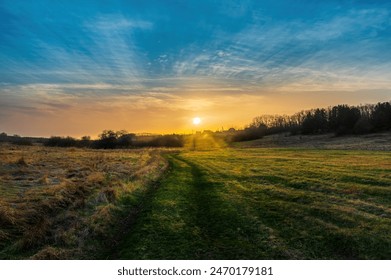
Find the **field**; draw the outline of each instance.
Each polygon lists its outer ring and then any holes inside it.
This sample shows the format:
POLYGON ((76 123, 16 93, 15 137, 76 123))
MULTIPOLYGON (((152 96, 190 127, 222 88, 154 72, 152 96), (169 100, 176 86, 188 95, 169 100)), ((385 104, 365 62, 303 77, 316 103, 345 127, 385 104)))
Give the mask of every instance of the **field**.
POLYGON ((135 150, 101 151, 31 147, 1 146, 0 187, 1 195, 0 206, 0 258, 72 258, 149 259, 391 259, 391 153, 387 151, 332 150, 292 148, 228 148, 205 150, 135 150))
POLYGON ((384 133, 379 133, 363 135, 349 135, 342 137, 336 137, 334 133, 329 134, 309 135, 295 135, 277 134, 269 135, 257 140, 235 143, 235 147, 258 148, 287 148, 285 147, 294 148, 340 150, 363 150, 386 151, 391 151, 391 132, 382 132, 384 133))
POLYGON ((39 259, 69 259, 100 258, 107 248, 115 246, 124 228, 128 226, 142 203, 142 199, 152 190, 156 182, 167 168, 167 164, 157 151, 145 149, 139 150, 94 151, 94 150, 33 147, 22 147, 7 145, 0 145, 0 259, 28 258, 39 259))

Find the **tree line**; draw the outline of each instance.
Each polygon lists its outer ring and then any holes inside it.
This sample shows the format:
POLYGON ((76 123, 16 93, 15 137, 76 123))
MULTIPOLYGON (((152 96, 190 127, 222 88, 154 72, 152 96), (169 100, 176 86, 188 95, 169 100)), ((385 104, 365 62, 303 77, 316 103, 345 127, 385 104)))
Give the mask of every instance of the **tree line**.
POLYGON ((99 136, 98 140, 93 140, 88 136, 84 136, 80 139, 76 139, 72 137, 61 137, 55 136, 51 137, 44 142, 44 146, 59 147, 82 147, 100 149, 134 148, 151 147, 183 147, 184 143, 183 136, 175 134, 167 135, 161 135, 150 137, 147 139, 141 140, 136 134, 128 132, 124 130, 117 131, 109 130, 104 130, 99 136))
POLYGON ((370 104, 355 106, 343 105, 339 105, 326 108, 319 108, 308 110, 298 112, 292 115, 263 115, 255 117, 251 123, 243 130, 237 132, 232 139, 234 141, 245 141, 262 138, 262 136, 279 133, 288 133, 292 135, 299 134, 311 134, 334 133, 338 136, 349 134, 365 134, 386 131, 391 129, 391 102, 380 102, 376 104, 370 104))

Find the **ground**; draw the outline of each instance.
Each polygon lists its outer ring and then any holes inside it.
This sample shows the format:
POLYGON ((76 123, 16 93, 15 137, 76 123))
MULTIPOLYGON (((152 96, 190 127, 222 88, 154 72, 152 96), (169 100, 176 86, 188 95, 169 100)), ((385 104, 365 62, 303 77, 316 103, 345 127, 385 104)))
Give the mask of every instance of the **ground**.
POLYGON ((0 259, 19 258, 100 258, 106 247, 115 245, 125 224, 131 221, 143 198, 167 169, 167 163, 156 150, 145 149, 139 150, 114 150, 110 151, 67 148, 49 148, 37 146, 25 147, 9 145, 0 145, 0 259))
POLYGON ((0 190, 2 194, 0 202, 0 258, 40 258, 169 259, 389 259, 391 255, 391 153, 387 151, 346 150, 299 148, 235 148, 221 147, 175 150, 134 150, 100 151, 35 147, 20 147, 5 145, 0 147, 0 190))

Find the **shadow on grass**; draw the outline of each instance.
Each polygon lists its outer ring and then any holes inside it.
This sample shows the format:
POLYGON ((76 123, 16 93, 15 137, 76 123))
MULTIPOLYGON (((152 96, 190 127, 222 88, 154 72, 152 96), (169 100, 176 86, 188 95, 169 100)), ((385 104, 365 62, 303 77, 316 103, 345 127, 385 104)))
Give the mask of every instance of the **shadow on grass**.
POLYGON ((201 236, 204 244, 204 249, 195 248, 196 255, 195 258, 202 259, 231 259, 244 258, 248 255, 246 246, 241 239, 240 233, 243 229, 244 224, 239 212, 235 209, 226 201, 221 197, 221 193, 224 192, 225 186, 221 183, 207 181, 205 172, 195 164, 181 158, 177 157, 177 159, 185 163, 190 167, 192 179, 192 185, 191 196, 192 202, 195 206, 193 217, 193 222, 196 227, 200 229, 201 236))
POLYGON ((358 259, 374 258, 388 258, 387 248, 390 244, 386 237, 376 236, 359 228, 358 216, 340 211, 323 202, 327 198, 311 192, 297 193, 297 188, 292 188, 288 180, 282 182, 281 178, 263 176, 268 185, 249 183, 249 187, 243 187, 247 180, 220 178, 218 173, 177 154, 166 155, 171 165, 171 171, 148 200, 121 246, 119 258, 128 259, 358 259), (277 182, 282 186, 273 186, 277 182), (380 243, 386 248, 381 249, 380 243))
POLYGON ((206 179, 213 177, 197 165, 176 155, 168 156, 171 167, 171 174, 166 177, 152 199, 147 204, 137 220, 133 228, 121 246, 119 257, 126 259, 246 259, 277 258, 281 257, 268 241, 269 233, 262 230, 258 224, 250 221, 245 210, 240 208, 239 204, 233 204, 224 194, 230 190, 224 183, 206 179))

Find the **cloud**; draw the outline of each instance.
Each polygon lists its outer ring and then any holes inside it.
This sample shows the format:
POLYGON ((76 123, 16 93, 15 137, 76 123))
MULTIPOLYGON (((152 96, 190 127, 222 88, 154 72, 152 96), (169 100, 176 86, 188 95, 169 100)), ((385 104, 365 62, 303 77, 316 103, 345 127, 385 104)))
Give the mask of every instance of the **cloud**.
POLYGON ((127 18, 120 14, 102 15, 87 19, 80 23, 76 22, 71 26, 60 27, 69 29, 62 30, 44 21, 38 26, 31 27, 20 24, 15 27, 20 33, 26 35, 16 49, 19 53, 15 56, 7 53, 16 52, 5 45, 7 52, 0 53, 0 59, 8 68, 0 67, 1 76, 0 81, 17 84, 30 83, 77 83, 91 84, 108 83, 112 84, 137 83, 137 79, 145 75, 144 69, 147 62, 139 55, 139 51, 134 39, 134 31, 139 30, 149 31, 153 29, 153 25, 150 21, 136 20, 127 18), (25 49, 26 54, 33 57, 21 57, 20 53, 25 49), (70 34, 62 34, 70 29, 70 34))
POLYGON ((385 9, 367 9, 359 10, 355 9, 322 20, 318 19, 313 22, 305 22, 297 20, 287 22, 267 23, 262 26, 258 24, 250 25, 236 34, 232 35, 217 33, 213 42, 208 42, 209 47, 202 52, 196 51, 194 46, 184 52, 173 66, 173 72, 178 76, 197 76, 210 77, 216 80, 228 80, 237 85, 241 84, 248 90, 282 88, 286 89, 291 85, 302 90, 318 88, 319 90, 344 89, 356 90, 362 88, 383 88, 387 89, 391 88, 390 76, 391 64, 388 60, 378 61, 378 49, 386 46, 377 38, 376 33, 390 27, 389 11, 385 9), (348 36, 354 38, 345 41, 348 36))
MULTIPOLYGON (((350 11, 345 15, 335 17, 328 21, 318 21, 311 28, 306 28, 303 32, 299 32, 296 37, 298 40, 307 41, 327 41, 337 39, 350 34, 357 34, 369 30, 373 32, 384 29, 391 24, 389 21, 390 12, 385 9, 369 9, 357 10, 355 9, 350 11)), ((366 34, 370 36, 372 34, 366 34)))
POLYGON ((97 30, 100 32, 104 32, 129 31, 137 29, 143 29, 145 30, 154 28, 152 22, 141 20, 133 20, 126 18, 120 14, 108 14, 110 15, 104 14, 106 15, 101 15, 97 17, 92 20, 85 23, 85 26, 89 29, 93 30, 97 30))

